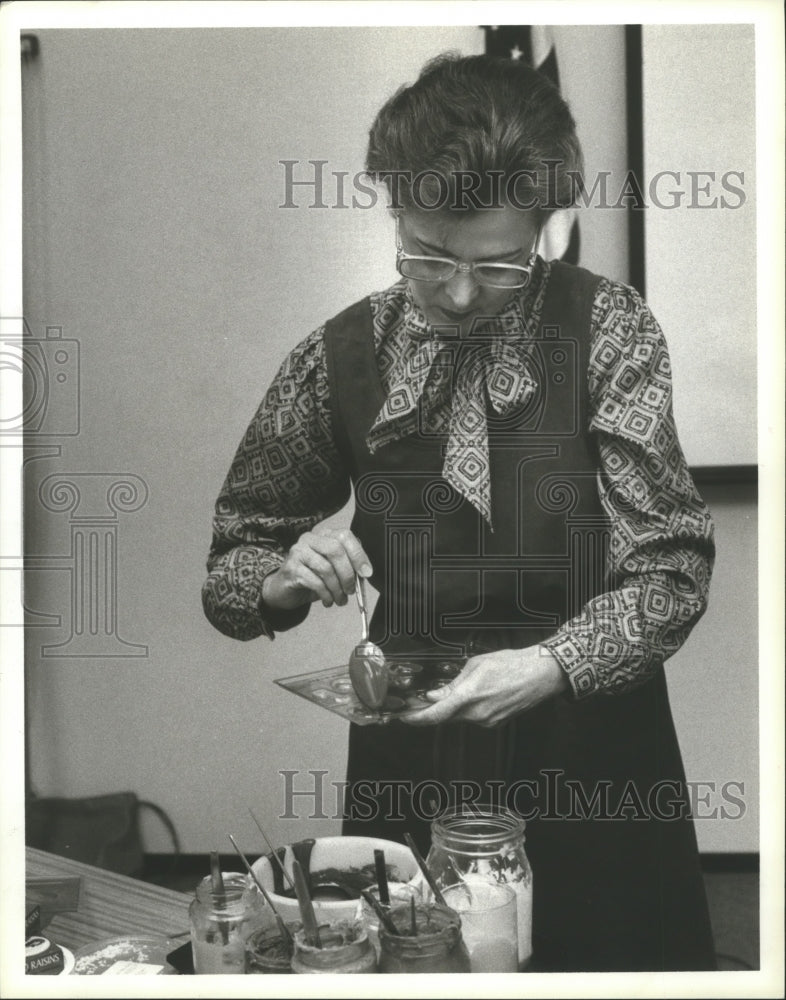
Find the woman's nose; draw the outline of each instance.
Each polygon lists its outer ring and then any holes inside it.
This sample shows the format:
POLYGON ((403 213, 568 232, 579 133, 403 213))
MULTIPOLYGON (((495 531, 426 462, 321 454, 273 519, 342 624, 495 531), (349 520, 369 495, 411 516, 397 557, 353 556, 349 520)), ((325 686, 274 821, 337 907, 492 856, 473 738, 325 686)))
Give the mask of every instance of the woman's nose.
POLYGON ((473 303, 479 294, 480 288, 474 276, 471 272, 458 271, 445 285, 446 294, 456 312, 466 311, 473 303))

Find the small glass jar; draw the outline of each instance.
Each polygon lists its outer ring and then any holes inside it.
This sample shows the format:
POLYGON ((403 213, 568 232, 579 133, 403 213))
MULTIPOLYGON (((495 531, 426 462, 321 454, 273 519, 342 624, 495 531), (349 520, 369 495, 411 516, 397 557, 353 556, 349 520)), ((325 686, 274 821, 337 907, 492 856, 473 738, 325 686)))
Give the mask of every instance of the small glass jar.
POLYGON ((417 934, 411 934, 411 905, 397 906, 391 909, 389 916, 401 933, 394 935, 382 924, 379 928, 379 938, 381 950, 379 972, 393 974, 424 973, 467 973, 471 971, 470 960, 462 938, 460 916, 453 909, 434 903, 418 903, 415 908, 417 934))
POLYGON ((320 927, 319 931, 321 947, 307 944, 304 929, 296 931, 294 937, 294 952, 291 965, 293 972, 297 974, 361 974, 377 972, 377 960, 375 951, 362 924, 357 921, 344 921, 329 927, 320 927))
POLYGON ((195 974, 245 974, 247 970, 246 941, 253 933, 266 925, 264 899, 247 877, 238 873, 222 873, 224 892, 213 892, 211 876, 207 876, 197 885, 195 899, 190 903, 191 939, 195 974))
POLYGON ((525 850, 525 820, 503 807, 483 804, 474 807, 461 806, 450 809, 435 819, 432 824, 432 846, 427 858, 427 864, 441 890, 460 881, 502 883, 510 885, 517 894, 518 953, 519 970, 525 968, 532 955, 532 902, 533 878, 525 850))

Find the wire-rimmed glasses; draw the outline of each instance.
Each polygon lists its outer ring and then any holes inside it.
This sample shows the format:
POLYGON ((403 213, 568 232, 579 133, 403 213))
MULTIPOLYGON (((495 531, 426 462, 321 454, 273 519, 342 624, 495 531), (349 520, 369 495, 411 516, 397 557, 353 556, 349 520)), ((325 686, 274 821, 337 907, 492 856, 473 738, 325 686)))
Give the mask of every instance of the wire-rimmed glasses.
POLYGON ((399 232, 398 218, 396 218, 396 268, 403 277, 416 280, 435 283, 449 281, 457 272, 470 273, 478 283, 487 287, 513 289, 524 288, 529 285, 533 268, 537 257, 537 249, 540 238, 539 226, 532 249, 526 265, 495 262, 467 262, 448 257, 410 254, 403 250, 399 232))

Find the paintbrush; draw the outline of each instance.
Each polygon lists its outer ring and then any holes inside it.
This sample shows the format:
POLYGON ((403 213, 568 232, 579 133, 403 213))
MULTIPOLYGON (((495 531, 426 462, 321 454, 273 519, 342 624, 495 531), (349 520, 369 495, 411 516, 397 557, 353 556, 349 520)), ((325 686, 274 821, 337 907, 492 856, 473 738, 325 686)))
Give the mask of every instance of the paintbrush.
MULTIPOLYGON (((215 899, 215 907, 217 911, 225 909, 225 888, 220 867, 218 852, 214 849, 210 854, 210 867, 211 889, 215 899)), ((224 921, 219 921, 218 925, 221 931, 222 941, 224 945, 228 944, 229 933, 229 929, 227 925, 224 921)))

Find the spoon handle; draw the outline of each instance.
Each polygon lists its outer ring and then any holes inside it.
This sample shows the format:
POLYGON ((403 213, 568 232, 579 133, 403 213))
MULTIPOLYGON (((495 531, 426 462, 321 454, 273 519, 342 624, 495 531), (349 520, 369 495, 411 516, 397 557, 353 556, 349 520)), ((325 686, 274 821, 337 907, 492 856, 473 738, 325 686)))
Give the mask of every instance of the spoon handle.
POLYGON ((356 585, 355 590, 356 597, 361 616, 362 624, 362 631, 361 644, 368 642, 368 623, 365 594, 365 580, 356 573, 355 578, 356 585))

